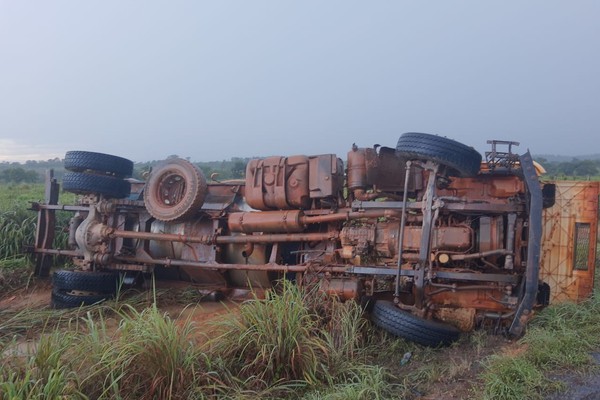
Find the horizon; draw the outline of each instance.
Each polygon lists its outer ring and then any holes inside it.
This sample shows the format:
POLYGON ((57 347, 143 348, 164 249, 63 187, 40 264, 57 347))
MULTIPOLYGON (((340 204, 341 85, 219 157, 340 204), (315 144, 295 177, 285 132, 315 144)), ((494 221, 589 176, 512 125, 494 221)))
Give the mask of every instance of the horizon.
MULTIPOLYGON (((568 161, 579 160, 595 160, 600 158, 600 153, 572 155, 560 154, 541 154, 532 153, 533 158, 568 158, 568 161)), ((196 163, 214 163, 226 161, 232 161, 236 159, 250 159, 263 158, 275 156, 281 156, 288 157, 298 154, 281 154, 277 155, 273 154, 268 155, 242 156, 232 156, 228 158, 208 160, 199 160, 188 157, 184 157, 177 155, 177 157, 188 159, 190 161, 196 163)), ((0 164, 13 164, 17 163, 21 165, 26 165, 27 162, 52 162, 57 160, 62 161, 64 158, 64 154, 53 157, 34 159, 23 159, 11 160, 3 159, 0 154, 0 164)), ((130 160, 137 164, 141 164, 145 163, 158 162, 166 159, 175 154, 171 154, 159 159, 135 160, 130 160)), ((340 156, 340 153, 335 155, 345 161, 345 157, 340 156)), ((485 158, 485 152, 480 152, 483 157, 485 158)), ((550 160, 547 162, 558 162, 550 160)), ((320 154, 330 154, 328 153, 317 153, 320 154)), ((524 154, 521 152, 516 152, 519 154, 524 154)), ((119 156, 119 154, 111 154, 114 155, 119 156)), ((318 154, 310 154, 314 156, 318 154)))

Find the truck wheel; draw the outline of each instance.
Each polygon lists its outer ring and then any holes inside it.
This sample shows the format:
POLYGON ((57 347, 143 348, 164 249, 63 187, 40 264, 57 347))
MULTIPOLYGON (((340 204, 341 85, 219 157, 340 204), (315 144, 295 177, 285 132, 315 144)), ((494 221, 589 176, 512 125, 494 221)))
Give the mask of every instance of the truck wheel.
POLYGON ((427 346, 435 347, 442 345, 448 345, 458 339, 460 332, 458 329, 450 325, 439 322, 424 319, 411 314, 398 308, 390 301, 377 301, 374 306, 372 313, 372 320, 375 325, 396 336, 427 346))
POLYGON ((196 214, 203 204, 207 191, 207 185, 206 180, 201 170, 189 161, 181 159, 171 159, 153 169, 144 189, 144 200, 146 208, 153 217, 162 221, 168 221, 183 220, 196 214))
POLYGON ((396 149, 399 155, 407 159, 413 159, 431 161, 436 162, 444 166, 448 167, 448 175, 452 176, 467 177, 477 175, 480 169, 482 158, 481 154, 473 148, 453 140, 440 136, 422 133, 409 132, 404 134, 399 138, 396 149))
POLYGON ((118 178, 123 178, 130 177, 133 172, 133 162, 127 159, 120 157, 102 153, 83 151, 68 151, 65 156, 64 163, 65 170, 76 172, 82 172, 88 170, 103 174, 111 174, 118 178))
POLYGON ((131 189, 130 182, 110 176, 92 174, 77 172, 68 172, 64 174, 63 181, 63 189, 66 191, 78 194, 101 194, 107 197, 116 198, 123 198, 129 195, 131 189))
POLYGON ((56 270, 53 275, 53 288, 60 290, 74 290, 98 292, 109 293, 115 293, 118 286, 118 275, 110 272, 72 271, 68 270, 56 270))
POLYGON ((56 309, 69 308, 74 308, 82 306, 91 305, 104 301, 113 297, 113 294, 84 294, 82 295, 70 293, 69 291, 54 289, 51 296, 51 306, 56 309))

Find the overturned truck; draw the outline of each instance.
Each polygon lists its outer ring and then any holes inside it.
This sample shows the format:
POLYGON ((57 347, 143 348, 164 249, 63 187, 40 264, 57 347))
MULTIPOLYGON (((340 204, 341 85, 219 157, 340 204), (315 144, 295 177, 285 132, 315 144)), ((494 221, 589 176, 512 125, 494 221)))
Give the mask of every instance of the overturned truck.
POLYGON ((587 298, 592 289, 595 265, 599 182, 541 182, 538 178, 543 169, 528 154, 514 155, 515 142, 493 141, 485 159, 473 148, 444 137, 421 133, 404 133, 395 147, 360 148, 353 144, 345 163, 334 154, 253 159, 247 165, 245 179, 208 182, 198 167, 183 159, 171 158, 154 167, 145 182, 132 182, 133 162, 117 156, 76 150, 66 153, 63 190, 79 194, 76 205, 57 204, 59 184, 48 174, 45 202, 32 204, 38 212, 38 228, 34 249, 37 275, 48 275, 53 256, 70 256, 78 270, 54 272, 52 301, 59 308, 96 302, 114 295, 117 280, 152 273, 162 277, 180 279, 223 290, 236 287, 267 289, 278 279, 291 279, 299 284, 316 285, 321 292, 364 303, 376 325, 392 333, 425 345, 448 344, 461 333, 483 325, 517 336, 521 334, 534 309, 555 300, 587 298), (55 248, 56 210, 71 211, 68 248, 55 248))

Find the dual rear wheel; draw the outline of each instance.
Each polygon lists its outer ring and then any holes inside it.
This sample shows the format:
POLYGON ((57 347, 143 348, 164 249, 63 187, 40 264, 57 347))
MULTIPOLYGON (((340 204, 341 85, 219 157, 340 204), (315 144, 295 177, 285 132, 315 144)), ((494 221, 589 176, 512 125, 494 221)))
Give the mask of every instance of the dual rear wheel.
POLYGON ((119 275, 114 273, 108 272, 75 271, 67 270, 56 270, 53 275, 53 289, 51 297, 53 308, 71 308, 95 304, 113 298, 118 289, 119 281, 119 275))
POLYGON ((125 179, 131 176, 133 172, 133 162, 124 158, 112 155, 100 153, 84 151, 70 151, 65 154, 64 166, 67 171, 63 178, 63 190, 78 194, 95 194, 102 195, 109 198, 123 198, 128 196, 131 190, 131 184, 125 179))

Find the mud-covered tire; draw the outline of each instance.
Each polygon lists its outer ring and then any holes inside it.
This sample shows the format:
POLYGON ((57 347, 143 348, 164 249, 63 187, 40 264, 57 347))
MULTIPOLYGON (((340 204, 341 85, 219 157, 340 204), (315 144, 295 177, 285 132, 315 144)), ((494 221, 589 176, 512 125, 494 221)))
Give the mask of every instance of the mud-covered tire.
POLYGON ((374 324, 387 332, 399 337, 427 346, 434 347, 448 345, 459 339, 460 331, 456 328, 447 324, 421 318, 399 309, 390 301, 377 301, 374 306, 371 317, 374 324))
POLYGON ((207 191, 207 183, 203 173, 199 168, 187 160, 175 158, 167 160, 153 169, 144 189, 144 201, 147 211, 155 218, 162 221, 181 221, 193 216, 198 212, 204 202, 207 191))
POLYGON ((473 148, 456 141, 440 136, 422 133, 410 132, 402 134, 398 141, 396 149, 399 156, 407 159, 418 160, 433 161, 447 167, 447 173, 451 176, 467 177, 477 175, 481 166, 482 157, 480 153, 473 148))
POLYGON ((111 176, 91 174, 78 172, 66 172, 63 178, 63 189, 68 192, 79 194, 101 194, 107 197, 116 198, 124 198, 128 196, 132 187, 129 182, 122 179, 116 178, 111 176))
POLYGON ((108 154, 84 151, 68 151, 65 156, 64 163, 65 169, 74 172, 93 171, 102 174, 108 174, 113 175, 118 178, 126 178, 132 175, 134 165, 132 161, 124 158, 108 154))
POLYGON ((53 289, 51 297, 51 306, 56 309, 71 308, 96 304, 112 298, 114 294, 103 293, 105 294, 88 294, 82 295, 70 293, 69 291, 63 290, 53 289))
POLYGON ((73 271, 66 270, 56 270, 53 275, 53 288, 59 290, 76 290, 107 293, 115 293, 117 289, 119 276, 117 274, 109 272, 73 271))

